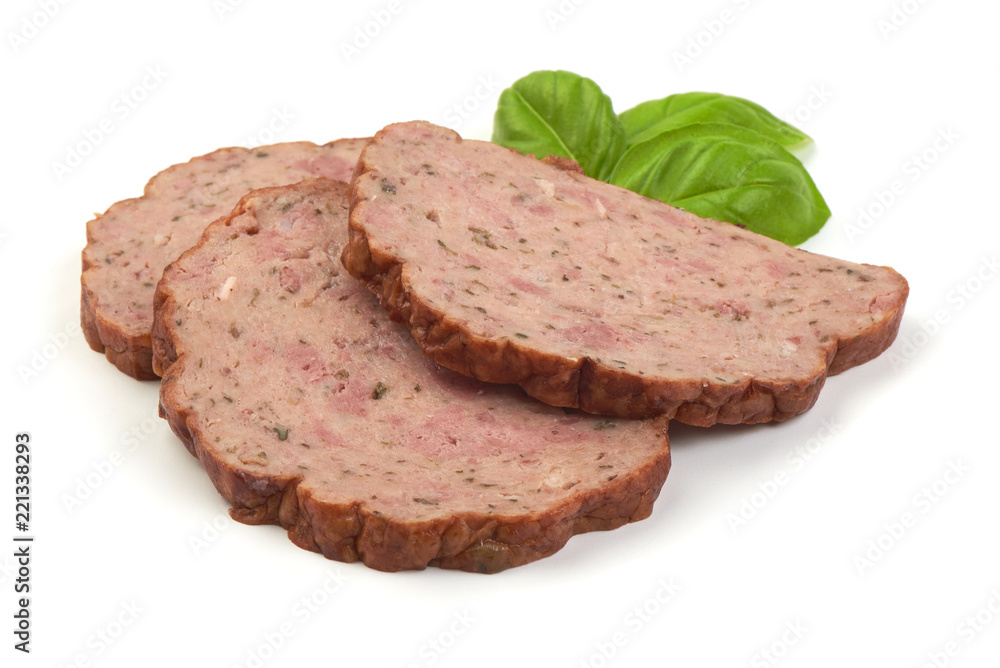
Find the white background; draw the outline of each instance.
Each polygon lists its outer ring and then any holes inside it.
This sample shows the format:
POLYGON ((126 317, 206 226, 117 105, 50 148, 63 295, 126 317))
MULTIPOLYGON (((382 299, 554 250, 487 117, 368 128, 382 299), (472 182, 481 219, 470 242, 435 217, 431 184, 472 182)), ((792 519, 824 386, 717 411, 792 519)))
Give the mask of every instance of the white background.
POLYGON ((1000 452, 997 434, 998 166, 998 5, 991 2, 720 0, 708 2, 456 2, 366 0, 344 3, 201 0, 164 3, 6 0, 0 13, 0 65, 3 213, 0 218, 4 358, 0 367, 0 665, 291 666, 695 666, 996 665, 1000 654, 1000 452), (238 526, 198 464, 157 417, 157 384, 131 380, 89 349, 79 331, 79 275, 86 220, 118 200, 139 195, 147 178, 167 166, 227 145, 368 135, 390 122, 423 118, 487 140, 499 91, 532 70, 560 68, 593 77, 621 109, 675 92, 717 91, 750 98, 803 128, 816 142, 800 154, 834 213, 806 248, 856 261, 892 265, 910 280, 911 294, 898 340, 882 358, 830 380, 813 410, 785 424, 747 428, 672 428, 673 468, 651 518, 615 531, 579 536, 549 559, 492 576, 436 570, 389 575, 294 548, 279 528, 238 526), (32 654, 14 652, 13 442, 20 430, 32 436, 32 654), (102 127, 97 143, 66 172, 55 165, 102 127))

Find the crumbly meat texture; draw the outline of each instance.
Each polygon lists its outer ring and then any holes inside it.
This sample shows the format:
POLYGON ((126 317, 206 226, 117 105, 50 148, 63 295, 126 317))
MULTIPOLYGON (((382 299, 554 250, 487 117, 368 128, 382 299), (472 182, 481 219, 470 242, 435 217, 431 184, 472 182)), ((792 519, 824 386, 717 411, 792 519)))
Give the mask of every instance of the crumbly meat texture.
POLYGON ((247 192, 257 188, 283 185, 314 177, 349 179, 359 154, 367 139, 345 139, 322 145, 305 142, 291 142, 252 148, 224 148, 166 169, 149 180, 142 197, 121 201, 87 224, 87 244, 82 253, 81 304, 81 326, 90 348, 101 353, 124 373, 138 379, 156 379, 151 364, 151 333, 153 292, 165 266, 198 241, 207 224, 229 212, 247 192))
POLYGON ((342 269, 339 259, 347 228, 347 184, 321 179, 249 194, 228 218, 213 223, 196 246, 167 268, 156 292, 154 336, 156 369, 162 372, 160 411, 190 451, 198 457, 239 522, 281 524, 295 544, 340 561, 360 561, 378 570, 421 569, 428 565, 491 573, 554 554, 575 533, 613 528, 648 516, 671 465, 665 420, 623 421, 552 408, 526 397, 518 387, 485 384, 441 368, 423 354, 404 328, 390 321, 369 292, 342 269))
POLYGON ((874 358, 888 347, 897 333, 909 286, 892 268, 859 264, 803 251, 729 224, 707 219, 488 142, 465 140, 451 130, 423 122, 389 125, 364 149, 352 181, 350 235, 342 260, 349 272, 367 283, 393 317, 407 325, 425 352, 444 366, 486 381, 521 384, 530 395, 550 404, 623 417, 667 416, 692 425, 755 423, 787 419, 812 407, 827 376, 874 358))

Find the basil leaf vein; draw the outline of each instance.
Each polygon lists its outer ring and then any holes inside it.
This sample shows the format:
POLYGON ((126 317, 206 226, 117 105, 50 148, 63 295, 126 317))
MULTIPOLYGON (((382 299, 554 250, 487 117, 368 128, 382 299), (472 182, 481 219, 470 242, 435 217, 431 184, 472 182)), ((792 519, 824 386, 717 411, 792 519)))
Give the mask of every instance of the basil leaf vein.
POLYGON ((620 160, 609 181, 638 193, 685 209, 699 216, 730 222, 791 245, 800 244, 817 232, 830 216, 830 211, 807 171, 795 157, 773 140, 747 129, 727 124, 706 123, 691 125, 668 131, 631 147, 620 160))
POLYGON ((727 123, 758 132, 787 147, 811 141, 810 137, 790 124, 776 117, 764 107, 743 98, 716 93, 700 92, 691 92, 671 95, 658 100, 647 101, 619 114, 630 146, 652 138, 666 131, 697 123, 727 123))

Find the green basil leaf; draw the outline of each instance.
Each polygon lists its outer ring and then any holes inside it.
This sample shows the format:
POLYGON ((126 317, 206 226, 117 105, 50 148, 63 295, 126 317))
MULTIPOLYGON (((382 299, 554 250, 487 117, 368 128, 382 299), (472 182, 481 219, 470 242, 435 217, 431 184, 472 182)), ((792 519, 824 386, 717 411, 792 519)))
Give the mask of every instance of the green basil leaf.
POLYGON ((609 98, 594 81, 566 71, 538 71, 523 77, 501 93, 494 119, 493 142, 541 158, 549 154, 570 158, 579 163, 586 175, 606 181, 626 147, 624 128, 614 111, 609 98))
POLYGON ((716 93, 693 92, 671 95, 662 99, 645 102, 623 112, 619 116, 625 128, 628 144, 633 145, 652 138, 663 132, 695 123, 725 123, 740 126, 764 135, 786 147, 809 141, 809 137, 791 125, 779 119, 764 108, 746 99, 716 93))
POLYGON ((666 132, 631 147, 620 160, 610 180, 614 184, 685 209, 700 216, 730 222, 791 245, 798 245, 816 233, 831 215, 827 205, 801 162, 775 141, 747 129, 725 124, 695 124, 666 132))

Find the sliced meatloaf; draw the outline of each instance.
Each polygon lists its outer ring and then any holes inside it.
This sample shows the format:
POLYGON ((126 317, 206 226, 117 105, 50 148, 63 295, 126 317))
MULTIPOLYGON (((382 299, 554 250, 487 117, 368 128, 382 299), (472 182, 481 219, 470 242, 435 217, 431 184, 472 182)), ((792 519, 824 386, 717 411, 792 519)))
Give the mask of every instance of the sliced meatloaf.
POLYGON ((695 425, 781 421, 811 408, 827 376, 874 358, 889 346, 897 332, 909 288, 903 277, 890 268, 859 264, 800 250, 729 224, 706 219, 587 177, 558 163, 549 164, 484 141, 463 141, 455 132, 422 121, 387 126, 363 151, 353 180, 349 242, 342 257, 348 272, 366 282, 394 317, 408 326, 424 351, 444 366, 486 381, 519 384, 543 402, 623 417, 665 416, 695 425))
POLYGON ((552 408, 526 397, 518 387, 485 384, 441 368, 423 354, 404 328, 390 321, 364 286, 344 272, 339 260, 347 229, 347 184, 320 179, 249 193, 231 215, 210 225, 201 241, 167 268, 157 289, 153 335, 156 371, 161 373, 161 414, 204 467, 240 522, 281 524, 295 544, 339 561, 360 561, 379 570, 419 569, 429 565, 492 573, 551 555, 576 533, 612 528, 648 516, 670 466, 665 420, 623 421, 552 408))
POLYGON ((87 342, 123 372, 138 379, 153 379, 150 336, 153 292, 165 266, 198 241, 207 224, 230 211, 244 194, 256 188, 288 184, 316 176, 348 180, 366 139, 344 139, 320 146, 309 142, 284 143, 253 148, 224 148, 166 169, 149 180, 142 197, 118 202, 87 224, 87 244, 82 254, 81 323, 87 342))

